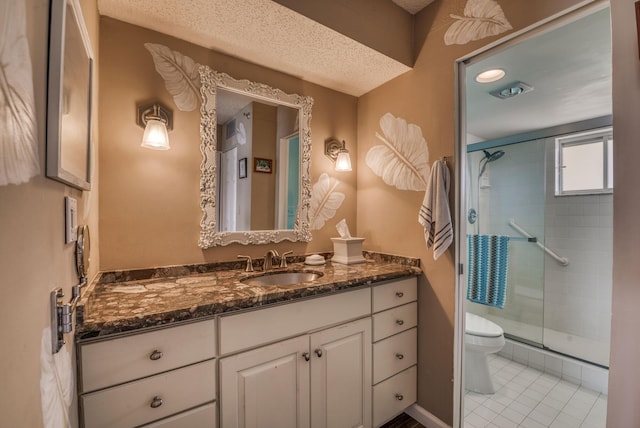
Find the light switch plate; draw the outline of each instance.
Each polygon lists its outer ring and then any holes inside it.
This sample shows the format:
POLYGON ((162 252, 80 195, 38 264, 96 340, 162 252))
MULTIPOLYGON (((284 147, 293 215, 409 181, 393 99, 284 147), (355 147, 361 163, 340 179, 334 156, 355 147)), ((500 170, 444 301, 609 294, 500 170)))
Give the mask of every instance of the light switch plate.
POLYGON ((65 198, 65 243, 68 244, 77 241, 77 199, 67 196, 65 198))

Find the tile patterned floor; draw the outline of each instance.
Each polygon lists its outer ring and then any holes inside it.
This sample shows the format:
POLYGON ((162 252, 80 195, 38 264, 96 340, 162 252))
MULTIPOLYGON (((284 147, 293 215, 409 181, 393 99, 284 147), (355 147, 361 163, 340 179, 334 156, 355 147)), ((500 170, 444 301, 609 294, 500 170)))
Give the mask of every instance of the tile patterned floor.
POLYGON ((492 395, 484 395, 471 392, 466 392, 464 401, 465 413, 464 428, 604 428, 606 424, 606 414, 607 396, 566 381, 494 354, 489 356, 489 365, 497 392, 492 395))

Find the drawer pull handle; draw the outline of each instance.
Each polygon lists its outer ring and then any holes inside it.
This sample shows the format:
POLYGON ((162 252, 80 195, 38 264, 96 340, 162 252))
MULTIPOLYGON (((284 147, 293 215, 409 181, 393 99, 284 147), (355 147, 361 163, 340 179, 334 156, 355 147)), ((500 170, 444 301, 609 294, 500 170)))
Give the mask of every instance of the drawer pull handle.
POLYGON ((317 349, 314 351, 318 357, 322 357, 323 354, 322 349, 317 349))
POLYGON ((158 350, 154 350, 149 356, 150 360, 156 361, 162 358, 164 353, 158 350))
POLYGON ((395 356, 398 360, 402 360, 404 357, 405 356, 401 353, 396 353, 395 356))
POLYGON ((404 398, 403 394, 397 393, 396 392, 395 397, 398 401, 402 401, 404 398))
POLYGON ((155 396, 150 404, 150 407, 153 408, 157 408, 161 406, 162 406, 163 402, 162 398, 158 397, 160 396, 155 396))
POLYGON ((401 319, 397 319, 396 322, 397 325, 402 326, 404 323, 405 322, 401 319))
POLYGON ((404 293, 400 291, 395 293, 398 298, 402 298, 404 295, 404 293))
POLYGON ((305 360, 305 361, 309 361, 310 359, 310 353, 308 352, 304 352, 302 355, 305 360))

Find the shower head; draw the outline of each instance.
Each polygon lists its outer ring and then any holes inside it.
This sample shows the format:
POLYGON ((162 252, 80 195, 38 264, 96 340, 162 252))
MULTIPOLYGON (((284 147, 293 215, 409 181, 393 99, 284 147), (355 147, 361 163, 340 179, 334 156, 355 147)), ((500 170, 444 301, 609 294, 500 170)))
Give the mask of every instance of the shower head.
POLYGON ((492 153, 488 152, 487 150, 483 150, 484 154, 484 158, 481 159, 480 162, 482 164, 478 178, 480 178, 483 174, 488 163, 491 162, 495 161, 501 158, 506 153, 502 150, 498 150, 492 153))
POLYGON ((506 153, 502 150, 498 150, 493 153, 489 153, 487 150, 483 150, 485 157, 487 160, 487 162, 491 162, 499 159, 506 153))

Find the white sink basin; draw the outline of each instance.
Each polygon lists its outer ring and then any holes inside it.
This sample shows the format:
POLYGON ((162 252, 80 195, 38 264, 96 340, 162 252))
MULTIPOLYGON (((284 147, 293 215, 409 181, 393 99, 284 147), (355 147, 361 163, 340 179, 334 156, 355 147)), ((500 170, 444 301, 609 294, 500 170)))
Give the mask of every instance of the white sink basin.
POLYGON ((244 284, 255 286, 284 286, 297 284, 312 281, 322 276, 324 274, 317 272, 277 272, 275 273, 269 273, 259 276, 248 278, 241 281, 244 284))

